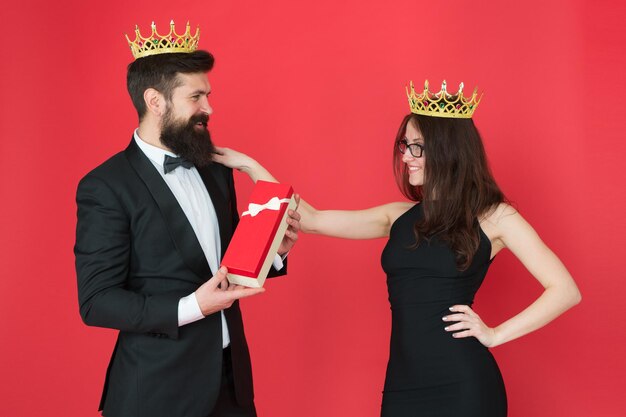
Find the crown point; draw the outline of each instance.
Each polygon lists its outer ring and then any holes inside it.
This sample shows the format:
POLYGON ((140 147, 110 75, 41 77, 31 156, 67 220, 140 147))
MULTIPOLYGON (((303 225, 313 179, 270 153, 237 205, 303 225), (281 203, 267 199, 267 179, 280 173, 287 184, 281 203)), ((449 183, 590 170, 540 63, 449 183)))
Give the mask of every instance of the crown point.
POLYGON ((463 90, 464 86, 464 84, 462 81, 459 85, 459 89, 458 94, 461 94, 463 90))

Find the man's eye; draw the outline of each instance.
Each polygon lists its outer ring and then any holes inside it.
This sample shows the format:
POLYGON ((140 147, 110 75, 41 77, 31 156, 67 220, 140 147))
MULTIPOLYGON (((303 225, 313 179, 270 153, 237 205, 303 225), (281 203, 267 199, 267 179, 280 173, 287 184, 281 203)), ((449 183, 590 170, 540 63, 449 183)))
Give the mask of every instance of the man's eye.
POLYGON ((199 95, 195 95, 191 97, 193 99, 191 100, 197 101, 200 97, 199 95))

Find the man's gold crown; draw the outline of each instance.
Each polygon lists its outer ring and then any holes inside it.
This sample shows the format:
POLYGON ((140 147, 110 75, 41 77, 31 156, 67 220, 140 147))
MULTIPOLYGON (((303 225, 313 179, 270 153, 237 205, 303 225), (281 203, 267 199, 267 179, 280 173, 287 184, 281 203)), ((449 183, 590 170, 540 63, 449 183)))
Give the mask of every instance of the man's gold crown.
POLYGON ((191 35, 189 22, 187 22, 185 34, 180 35, 176 33, 173 19, 170 23, 170 32, 166 35, 159 35, 156 30, 156 26, 153 21, 151 25, 152 33, 147 37, 143 37, 137 25, 135 31, 136 36, 134 41, 131 41, 127 34, 126 37, 132 53, 135 59, 157 54, 170 53, 187 53, 195 51, 198 46, 200 32, 199 27, 196 30, 195 35, 191 35))
POLYGON ((471 97, 464 97, 463 92, 464 83, 460 83, 458 92, 452 95, 447 92, 445 79, 439 93, 434 93, 429 90, 429 84, 427 79, 424 85, 424 91, 420 94, 415 93, 413 82, 410 82, 410 92, 407 86, 406 91, 410 107, 412 113, 429 116, 452 118, 471 118, 482 97, 477 97, 477 88, 475 88, 471 97))

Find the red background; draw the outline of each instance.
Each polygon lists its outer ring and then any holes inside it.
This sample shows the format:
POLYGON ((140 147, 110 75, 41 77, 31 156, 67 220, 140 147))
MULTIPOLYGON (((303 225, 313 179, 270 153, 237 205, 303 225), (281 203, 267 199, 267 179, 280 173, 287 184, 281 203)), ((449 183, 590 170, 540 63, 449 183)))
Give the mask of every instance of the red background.
MULTIPOLYGON (((582 290, 583 303, 546 328, 493 350, 504 375, 510 402, 510 416, 623 416, 626 405, 623 386, 625 333, 623 327, 625 282, 622 271, 624 243, 623 141, 625 8, 620 1, 337 1, 192 1, 81 2, 77 1, 7 0, 0 11, 4 27, 0 64, 1 268, 0 295, 0 416, 94 416, 116 332, 83 326, 78 313, 73 256, 76 183, 85 173, 128 144, 137 119, 125 89, 125 66, 132 60, 123 33, 132 33, 136 22, 147 29, 152 19, 164 30, 170 20, 202 25, 201 47, 212 51, 218 60, 210 76, 214 111, 210 127, 217 143, 250 152, 281 180, 292 184, 308 201, 321 208, 360 208, 402 199, 392 180, 391 144, 401 117, 408 112, 403 86, 412 78, 419 86, 426 77, 436 86, 446 77, 453 91, 461 80, 469 91, 476 84, 486 93, 474 119, 482 132, 495 175, 505 192, 569 268, 582 290)), ((378 416, 391 323, 384 276, 378 261, 384 240, 352 242, 304 235, 290 256, 289 277, 268 282, 266 294, 243 303, 253 359, 258 409, 261 417, 378 416)), ((521 310, 540 293, 540 287, 510 254, 502 254, 494 264, 474 306, 489 324, 496 324, 521 310)), ((241 204, 253 188, 247 177, 237 176, 241 204)))

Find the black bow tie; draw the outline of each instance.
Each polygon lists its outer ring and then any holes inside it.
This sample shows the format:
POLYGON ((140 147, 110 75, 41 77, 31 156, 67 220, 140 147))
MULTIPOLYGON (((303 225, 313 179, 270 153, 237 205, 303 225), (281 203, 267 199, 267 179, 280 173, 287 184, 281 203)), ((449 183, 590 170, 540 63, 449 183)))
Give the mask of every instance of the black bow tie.
POLYGON ((163 165, 164 173, 167 174, 175 169, 180 166, 185 167, 183 168, 189 169, 193 167, 193 163, 181 157, 172 157, 165 154, 163 165))

